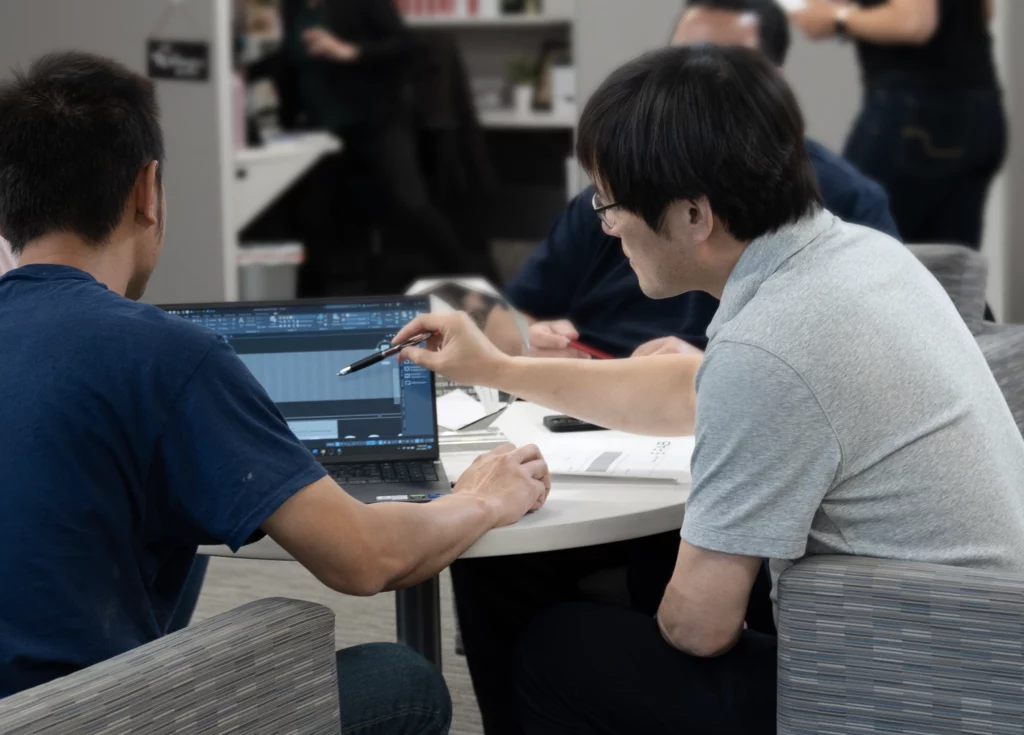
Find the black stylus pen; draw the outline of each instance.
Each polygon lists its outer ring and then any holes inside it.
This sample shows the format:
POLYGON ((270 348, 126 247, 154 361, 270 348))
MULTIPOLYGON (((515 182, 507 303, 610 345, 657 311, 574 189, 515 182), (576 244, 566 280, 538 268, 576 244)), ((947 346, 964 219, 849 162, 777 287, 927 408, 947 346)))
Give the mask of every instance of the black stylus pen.
POLYGON ((390 357, 399 353, 404 349, 425 341, 431 337, 432 333, 425 333, 398 345, 379 351, 344 368, 337 373, 339 377, 354 373, 377 364, 390 357))

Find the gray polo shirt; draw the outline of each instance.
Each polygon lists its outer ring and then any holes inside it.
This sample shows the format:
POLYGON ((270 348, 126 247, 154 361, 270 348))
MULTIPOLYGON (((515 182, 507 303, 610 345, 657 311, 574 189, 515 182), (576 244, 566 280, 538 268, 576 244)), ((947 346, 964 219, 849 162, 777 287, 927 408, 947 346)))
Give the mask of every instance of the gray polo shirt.
POLYGON ((835 554, 889 558, 1006 571, 1024 571, 1024 441, 979 348, 942 287, 906 248, 876 231, 848 224, 824 211, 750 243, 727 282, 718 314, 708 329, 710 341, 697 382, 696 448, 692 460, 693 484, 681 536, 699 548, 770 558, 774 582, 787 566, 806 555, 835 554))

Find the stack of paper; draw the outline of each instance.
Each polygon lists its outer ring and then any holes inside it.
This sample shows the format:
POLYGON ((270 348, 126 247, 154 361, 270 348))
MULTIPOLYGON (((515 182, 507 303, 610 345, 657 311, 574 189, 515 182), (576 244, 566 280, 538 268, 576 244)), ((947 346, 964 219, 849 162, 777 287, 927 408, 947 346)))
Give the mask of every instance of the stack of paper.
POLYGON ((501 401, 499 392, 495 389, 476 387, 474 390, 479 398, 475 398, 463 389, 455 389, 437 399, 437 420, 439 426, 452 430, 458 431, 487 417, 502 410, 506 405, 501 401))
POLYGON ((672 480, 678 482, 688 482, 690 478, 690 462, 694 446, 694 437, 655 438, 615 431, 597 431, 562 433, 551 433, 543 424, 544 417, 558 412, 530 403, 515 403, 494 424, 509 441, 518 445, 535 443, 545 456, 552 474, 609 477, 627 477, 633 479, 672 480))

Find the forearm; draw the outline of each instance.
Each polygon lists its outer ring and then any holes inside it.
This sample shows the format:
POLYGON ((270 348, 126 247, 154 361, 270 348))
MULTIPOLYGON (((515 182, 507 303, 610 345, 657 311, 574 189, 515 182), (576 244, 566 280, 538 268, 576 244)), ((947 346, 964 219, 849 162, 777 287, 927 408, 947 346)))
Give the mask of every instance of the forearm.
POLYGON ((386 589, 410 585, 429 578, 446 567, 482 535, 497 524, 497 516, 494 508, 478 496, 461 493, 435 500, 428 504, 388 503, 366 505, 349 496, 328 476, 301 490, 261 525, 263 530, 326 585, 341 593, 368 597, 386 589))
POLYGON ((694 382, 703 356, 680 354, 618 360, 593 360, 509 358, 496 372, 493 386, 521 398, 607 428, 655 436, 676 436, 693 434, 696 400, 694 382))
MULTIPOLYGON (((497 307, 492 309, 488 316, 484 331, 487 337, 500 349, 508 355, 517 356, 522 355, 524 351, 523 339, 511 312, 503 308, 497 307)), ((534 323, 533 319, 525 317, 529 323, 534 323)))
POLYGON ((855 39, 883 45, 920 44, 926 43, 936 32, 939 21, 939 12, 936 0, 890 0, 890 2, 880 6, 870 8, 852 7, 847 18, 848 35, 855 39))
POLYGON ((495 515, 485 500, 477 496, 464 493, 458 493, 421 505, 402 503, 381 503, 369 507, 377 533, 378 562, 380 570, 378 591, 391 590, 411 586, 435 576, 449 566, 484 534, 496 525, 495 515))

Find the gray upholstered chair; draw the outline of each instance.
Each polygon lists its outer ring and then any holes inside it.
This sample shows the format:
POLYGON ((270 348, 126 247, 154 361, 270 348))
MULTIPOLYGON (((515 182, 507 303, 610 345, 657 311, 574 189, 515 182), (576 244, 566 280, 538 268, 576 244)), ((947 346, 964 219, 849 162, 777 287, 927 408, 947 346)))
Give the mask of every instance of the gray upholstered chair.
POLYGON ((246 605, 69 676, 0 700, 0 732, 10 735, 48 734, 57 735, 150 735, 234 733, 249 735, 337 735, 341 732, 334 639, 334 614, 327 608, 307 602, 267 598, 246 605))
POLYGON ((1020 735, 1024 730, 1024 575, 1002 575, 942 566, 849 557, 819 557, 796 564, 781 577, 779 591, 778 735, 963 735, 1020 735))
MULTIPOLYGON (((849 557, 818 557, 796 564, 781 577, 779 589, 779 632, 778 735, 874 735, 904 733, 924 735, 1007 735, 1024 733, 1024 575, 1003 575, 943 566, 849 557)), ((1024 326, 991 324, 983 321, 987 266, 980 254, 956 246, 914 246, 910 247, 943 284, 978 341, 1019 425, 1024 431, 1024 326)))
POLYGON ((1024 325, 995 324, 983 320, 988 269, 986 259, 976 252, 961 246, 945 245, 916 245, 908 247, 936 277, 951 297, 958 310, 976 338, 1006 398, 1018 426, 1024 431, 1024 325))

